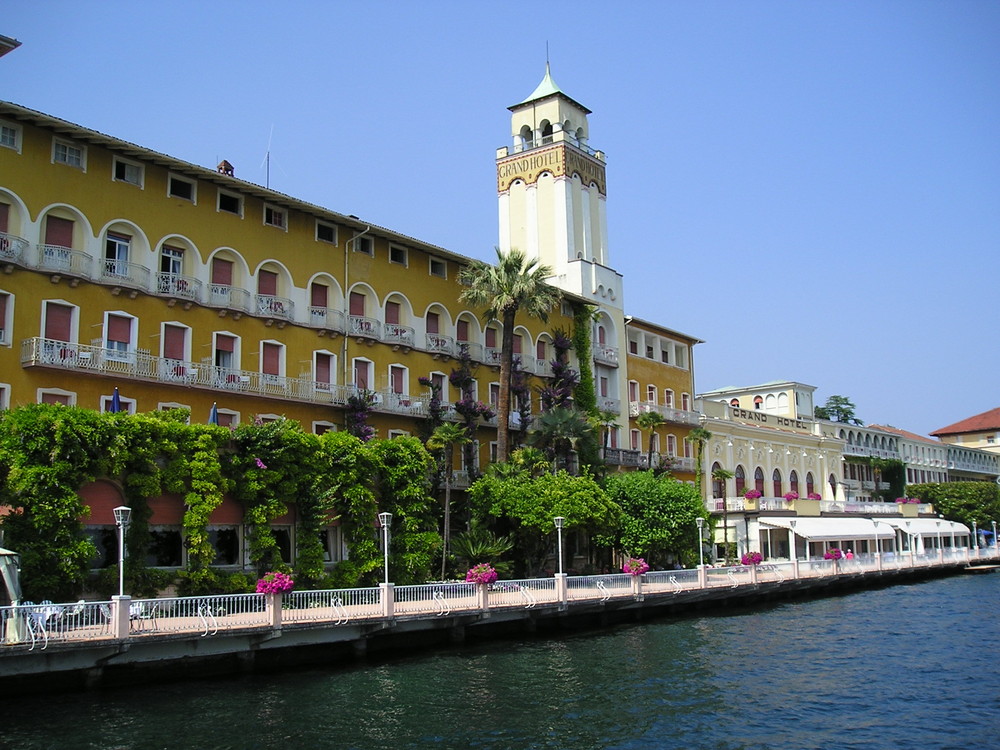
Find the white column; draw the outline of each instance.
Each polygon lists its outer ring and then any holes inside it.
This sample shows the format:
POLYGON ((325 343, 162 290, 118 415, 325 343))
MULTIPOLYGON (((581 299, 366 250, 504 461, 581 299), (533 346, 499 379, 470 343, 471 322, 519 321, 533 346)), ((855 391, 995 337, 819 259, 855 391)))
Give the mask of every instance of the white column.
POLYGON ((530 258, 540 258, 539 251, 538 200, 538 192, 537 185, 528 185, 525 190, 525 241, 526 247, 520 248, 530 258))
POLYGON ((499 224, 499 229, 498 246, 502 251, 507 252, 510 250, 511 237, 510 224, 510 195, 508 190, 498 196, 499 224))

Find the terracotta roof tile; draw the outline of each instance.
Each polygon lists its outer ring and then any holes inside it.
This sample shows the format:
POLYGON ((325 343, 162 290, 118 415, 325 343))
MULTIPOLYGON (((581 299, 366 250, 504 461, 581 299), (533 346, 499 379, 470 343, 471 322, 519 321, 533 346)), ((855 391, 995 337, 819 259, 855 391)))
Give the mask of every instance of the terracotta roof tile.
POLYGON ((995 408, 986 412, 973 416, 937 430, 930 433, 932 436, 936 436, 982 432, 994 430, 1000 430, 1000 408, 995 408))

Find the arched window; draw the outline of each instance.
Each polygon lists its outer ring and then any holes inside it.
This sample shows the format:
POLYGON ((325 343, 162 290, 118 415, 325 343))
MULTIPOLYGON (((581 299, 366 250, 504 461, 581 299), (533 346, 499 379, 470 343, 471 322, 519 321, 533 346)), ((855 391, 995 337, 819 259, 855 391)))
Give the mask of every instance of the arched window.
POLYGON ((735 477, 736 493, 737 496, 742 496, 745 491, 745 482, 746 478, 744 470, 742 466, 738 465, 734 473, 735 477))
POLYGON ((763 405, 763 398, 758 395, 753 398, 754 408, 757 410, 761 410, 763 405))
POLYGON ((732 407, 739 407, 739 400, 736 398, 734 398, 730 400, 729 405, 732 407))
POLYGON ((776 468, 773 472, 772 477, 773 489, 774 497, 780 497, 783 495, 782 490, 782 480, 780 471, 776 468))
POLYGON ((799 485, 798 476, 796 470, 791 470, 789 477, 790 492, 798 493, 799 485))
POLYGON ((806 476, 806 490, 807 496, 814 493, 814 481, 812 473, 808 472, 806 476))
POLYGON ((836 476, 831 473, 828 480, 830 487, 831 495, 835 497, 836 493, 836 485, 837 483, 836 476))
POLYGON ((520 130, 519 137, 520 135, 520 146, 524 149, 529 149, 533 148, 533 134, 531 129, 525 124, 520 130))
POLYGON ((543 120, 541 129, 542 141, 543 144, 547 144, 552 142, 553 128, 551 123, 547 120, 543 120))
POLYGON ((754 481, 755 489, 763 495, 764 493, 764 474, 762 468, 758 466, 755 470, 754 475, 754 481))

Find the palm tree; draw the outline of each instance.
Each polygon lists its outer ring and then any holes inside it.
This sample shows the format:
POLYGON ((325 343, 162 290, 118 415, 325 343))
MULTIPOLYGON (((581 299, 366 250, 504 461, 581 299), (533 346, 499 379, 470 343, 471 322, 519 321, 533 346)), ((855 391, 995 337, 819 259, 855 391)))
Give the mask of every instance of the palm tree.
POLYGON ((714 480, 720 482, 723 488, 722 497, 723 522, 724 532, 724 559, 727 566, 730 560, 730 549, 728 545, 728 505, 726 501, 726 494, 725 489, 727 481, 735 476, 734 472, 720 467, 713 470, 712 475, 714 480))
POLYGON ((467 444, 470 440, 464 428, 455 423, 448 422, 438 426, 426 443, 428 450, 442 453, 442 462, 444 469, 445 491, 444 510, 441 579, 444 581, 450 536, 450 507, 451 483, 453 471, 454 446, 467 444))
POLYGON ((695 444, 696 472, 696 485, 700 494, 703 494, 703 458, 704 448, 708 441, 712 439, 712 434, 706 429, 700 426, 689 431, 685 439, 695 444))
POLYGON ((553 470, 557 471, 560 457, 566 465, 570 452, 575 450, 577 441, 582 438, 593 437, 593 429, 589 420, 578 409, 566 407, 557 407, 543 413, 535 422, 533 430, 528 434, 526 441, 529 446, 545 450, 552 460, 553 470))
POLYGON ((647 457, 647 468, 652 469, 653 437, 656 428, 668 422, 665 417, 656 411, 651 410, 641 413, 636 419, 636 425, 641 428, 650 432, 649 439, 647 457))
POLYGON ((477 260, 461 270, 460 281, 468 287, 459 296, 460 301, 485 309, 484 321, 499 320, 502 326, 502 337, 500 363, 500 385, 497 407, 498 430, 497 439, 497 461, 507 461, 509 444, 510 397, 515 319, 519 311, 546 322, 549 311, 560 301, 561 292, 544 281, 554 272, 536 259, 529 259, 523 252, 513 249, 506 253, 497 248, 498 263, 495 267, 477 260))
POLYGON ((596 428, 600 429, 602 433, 602 446, 605 450, 609 447, 611 431, 618 422, 619 416, 616 412, 605 410, 601 410, 592 416, 592 421, 596 428))

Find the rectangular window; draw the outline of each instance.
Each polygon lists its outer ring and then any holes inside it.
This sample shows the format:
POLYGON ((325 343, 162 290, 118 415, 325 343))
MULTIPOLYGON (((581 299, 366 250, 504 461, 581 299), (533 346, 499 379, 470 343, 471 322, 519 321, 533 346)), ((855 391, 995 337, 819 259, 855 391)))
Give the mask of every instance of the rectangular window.
POLYGON ((392 392, 399 395, 406 393, 405 386, 405 369, 395 365, 390 367, 390 380, 392 392))
POLYGON ((435 258, 429 258, 430 268, 430 275, 442 278, 447 278, 447 265, 445 261, 435 258))
POLYGON ((39 403, 46 404, 61 404, 67 406, 72 406, 74 399, 74 395, 65 393, 44 391, 39 394, 39 403))
POLYGON ((629 340, 629 353, 634 355, 638 355, 638 342, 635 340, 629 340))
POLYGON ((211 283, 216 285, 231 286, 233 275, 233 262, 222 258, 214 258, 212 262, 212 270, 211 283))
POLYGON ((113 359, 121 359, 128 354, 131 344, 133 319, 125 316, 109 314, 107 321, 107 331, 105 343, 106 356, 113 359))
POLYGON ((311 306, 315 308, 320 308, 325 310, 328 306, 328 302, 329 286, 322 284, 314 283, 311 285, 310 294, 311 306))
POLYGON ((276 343, 264 342, 262 346, 262 373, 266 375, 277 376, 281 374, 282 345, 276 343))
POLYGON ((331 378, 333 371, 333 359, 331 354, 323 352, 316 352, 314 356, 314 379, 317 385, 324 390, 328 390, 332 382, 331 378))
POLYGON ((11 344, 11 338, 9 320, 10 311, 12 307, 9 293, 0 292, 0 345, 6 346, 11 344))
POLYGON ((674 404, 674 392, 670 389, 664 389, 664 405, 668 407, 672 408, 674 404))
POLYGON ((360 390, 368 390, 371 386, 370 372, 372 363, 370 361, 357 359, 354 364, 354 383, 356 388, 360 390))
POLYGON ((21 147, 21 128, 11 123, 4 122, 0 122, 0 146, 14 150, 20 153, 21 147))
POLYGON ((337 230, 335 226, 328 224, 317 222, 316 227, 316 240, 336 245, 337 243, 337 230))
POLYGON ((365 313, 365 295, 357 292, 350 292, 349 312, 350 316, 363 317, 365 313))
POLYGON ((497 348, 497 332, 495 328, 487 328, 485 333, 486 347, 489 348, 497 348))
POLYGON ((374 257, 374 244, 372 238, 369 236, 355 236, 352 244, 355 251, 361 253, 374 257))
POLYGON ((428 312, 426 318, 426 332, 429 334, 436 334, 440 333, 440 317, 438 313, 434 312, 428 312))
POLYGON ((56 140, 53 143, 53 162, 85 170, 85 166, 86 150, 68 141, 56 140))
POLYGON ((634 451, 641 450, 641 441, 640 434, 638 430, 634 429, 630 431, 630 449, 634 451))
POLYGON ((395 263, 403 265, 407 265, 407 249, 399 246, 390 246, 389 251, 389 259, 391 263, 395 263))
POLYGON ((456 327, 457 339, 460 342, 470 342, 469 335, 470 331, 469 322, 466 320, 459 320, 456 327))
POLYGON ((137 186, 142 187, 143 181, 143 166, 140 164, 115 157, 114 162, 114 180, 131 184, 137 186))
POLYGON ((285 229, 287 223, 286 216, 286 212, 282 209, 275 207, 265 205, 264 210, 264 222, 266 225, 273 226, 278 228, 285 229))
POLYGON ((390 301, 386 303, 385 316, 385 323, 392 325, 400 325, 400 304, 397 302, 390 301))
POLYGON ((235 337, 224 334, 217 334, 215 344, 215 352, 214 363, 216 367, 227 369, 233 369, 235 362, 235 355, 236 341, 235 337))
POLYGON ((218 196, 218 211, 231 213, 242 217, 242 197, 236 194, 219 191, 218 196))
POLYGON ((276 272, 261 270, 258 275, 258 294, 268 296, 276 296, 277 292, 278 276, 276 272))
POLYGON ((657 400, 657 390, 655 385, 647 385, 646 397, 647 403, 655 404, 657 400))
POLYGON ((131 238, 125 235, 114 234, 109 232, 106 238, 105 247, 105 275, 120 276, 128 276, 129 272, 128 264, 129 258, 129 251, 131 238))
POLYGON ((168 192, 169 196, 194 202, 196 194, 194 182, 170 174, 168 181, 168 192))

